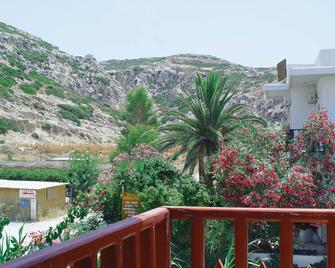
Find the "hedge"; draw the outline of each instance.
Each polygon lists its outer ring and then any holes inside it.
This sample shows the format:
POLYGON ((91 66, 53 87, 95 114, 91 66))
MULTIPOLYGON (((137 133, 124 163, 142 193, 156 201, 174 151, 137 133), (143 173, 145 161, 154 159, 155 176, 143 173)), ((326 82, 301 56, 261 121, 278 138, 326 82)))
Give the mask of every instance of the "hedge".
POLYGON ((0 179, 7 180, 37 181, 60 182, 67 182, 68 172, 70 171, 63 169, 54 169, 50 168, 44 169, 34 169, 12 168, 0 168, 0 179))

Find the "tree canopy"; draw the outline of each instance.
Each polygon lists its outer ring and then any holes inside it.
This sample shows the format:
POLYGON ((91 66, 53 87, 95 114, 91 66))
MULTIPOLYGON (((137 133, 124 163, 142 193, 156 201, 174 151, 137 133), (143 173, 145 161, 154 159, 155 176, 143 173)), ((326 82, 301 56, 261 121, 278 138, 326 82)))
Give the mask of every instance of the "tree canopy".
POLYGON ((145 87, 141 86, 127 93, 127 100, 126 104, 125 109, 122 114, 122 119, 128 123, 132 125, 141 124, 145 125, 149 124, 149 125, 153 124, 157 121, 153 118, 155 114, 153 110, 153 103, 152 99, 149 95, 145 87))
POLYGON ((258 123, 262 125, 267 125, 264 120, 256 116, 250 115, 245 112, 246 105, 237 103, 237 104, 230 102, 235 94, 230 87, 226 86, 227 76, 222 77, 216 73, 209 73, 207 77, 203 79, 198 73, 195 80, 196 84, 195 97, 185 92, 181 97, 181 101, 189 112, 186 113, 175 110, 168 113, 177 120, 168 123, 158 128, 164 133, 157 143, 163 151, 173 147, 178 149, 174 156, 176 158, 183 154, 186 155, 184 166, 184 170, 189 170, 192 174, 195 167, 198 163, 199 171, 199 175, 202 179, 205 175, 204 158, 218 151, 222 139, 232 131, 249 123, 258 123))

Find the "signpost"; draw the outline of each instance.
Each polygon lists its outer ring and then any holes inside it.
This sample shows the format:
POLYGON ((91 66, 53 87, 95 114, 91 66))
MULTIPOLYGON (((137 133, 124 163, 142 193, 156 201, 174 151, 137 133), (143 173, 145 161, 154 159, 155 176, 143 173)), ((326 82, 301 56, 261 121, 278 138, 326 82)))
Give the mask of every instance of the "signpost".
POLYGON ((36 197, 36 190, 28 189, 20 189, 19 192, 19 197, 22 198, 35 199, 36 197))
POLYGON ((122 195, 122 219, 125 219, 133 216, 139 214, 140 209, 141 205, 141 200, 135 195, 125 192, 123 192, 122 195))

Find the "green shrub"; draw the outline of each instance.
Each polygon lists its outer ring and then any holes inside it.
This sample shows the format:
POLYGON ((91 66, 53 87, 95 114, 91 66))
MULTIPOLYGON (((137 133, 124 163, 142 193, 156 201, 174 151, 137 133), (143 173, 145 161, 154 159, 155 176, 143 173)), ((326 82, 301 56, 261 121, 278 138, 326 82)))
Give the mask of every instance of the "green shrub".
POLYGON ((18 60, 14 55, 7 55, 7 59, 11 66, 14 66, 21 70, 24 70, 25 68, 25 66, 20 62, 18 60))
POLYGON ((23 131, 23 129, 21 125, 16 122, 12 120, 1 117, 0 118, 0 134, 5 134, 10 130, 17 132, 19 132, 23 131))
POLYGON ((54 48, 58 48, 57 47, 43 40, 37 39, 37 40, 35 39, 34 41, 41 46, 45 48, 50 51, 51 50, 54 48))
POLYGON ((127 133, 123 138, 121 135, 117 141, 117 148, 119 152, 130 152, 132 148, 139 144, 147 143, 148 144, 152 142, 157 139, 158 135, 157 131, 155 131, 152 127, 138 124, 138 125, 131 126, 127 129, 127 133))
POLYGON ((82 103, 82 101, 83 97, 81 96, 79 92, 72 90, 68 90, 67 93, 67 99, 71 100, 74 103, 78 104, 82 103))
POLYGON ((66 110, 59 110, 58 113, 62 118, 67 119, 74 122, 79 126, 81 125, 80 120, 77 116, 70 112, 66 110))
POLYGON ((42 124, 41 127, 42 129, 46 131, 50 131, 52 129, 52 125, 50 123, 46 122, 42 124))
POLYGON ((6 88, 9 88, 15 85, 16 85, 16 81, 13 78, 9 77, 0 77, 0 86, 2 86, 6 88))
POLYGON ((31 95, 36 95, 37 90, 34 86, 33 84, 29 84, 25 83, 20 85, 20 89, 25 93, 31 95))
POLYGON ((36 139, 40 139, 40 136, 35 132, 31 134, 32 138, 36 139))
POLYGON ((104 85, 109 85, 109 80, 101 76, 97 76, 96 75, 95 80, 103 84, 104 85))
POLYGON ((13 93, 13 90, 9 88, 5 87, 2 85, 0 85, 0 97, 7 98, 11 97, 13 93))
POLYGON ((79 106, 62 104, 57 106, 64 110, 66 110, 70 112, 80 119, 86 119, 90 118, 93 114, 93 109, 90 107, 83 106, 79 106))
POLYGON ((31 80, 36 80, 40 82, 40 83, 47 84, 52 84, 56 83, 55 81, 43 75, 42 75, 35 71, 31 71, 30 73, 29 71, 28 78, 31 80))
POLYGON ((52 95, 60 98, 63 99, 65 98, 64 90, 61 88, 52 86, 48 86, 45 90, 45 93, 48 95, 52 95))
POLYGON ((69 62, 69 64, 71 67, 73 71, 73 72, 78 73, 80 73, 81 69, 81 66, 78 60, 73 60, 75 61, 69 62))
POLYGON ((32 84, 33 87, 37 90, 38 90, 43 86, 41 82, 37 80, 35 80, 32 84))
POLYGON ((120 111, 117 110, 112 107, 111 107, 107 105, 102 105, 101 104, 100 109, 106 113, 107 113, 111 116, 113 120, 119 120, 121 119, 121 115, 120 111))
POLYGON ((73 200, 79 192, 84 192, 90 187, 96 183, 99 173, 97 165, 98 164, 97 159, 93 158, 90 154, 86 153, 80 153, 78 152, 71 155, 70 165, 71 165, 68 178, 70 196, 73 200))
POLYGON ((48 56, 44 53, 32 50, 21 49, 20 51, 19 49, 19 54, 20 54, 26 59, 33 63, 37 63, 46 61, 48 58, 48 56))
POLYGON ((122 118, 128 123, 132 125, 140 124, 151 125, 156 125, 157 122, 153 108, 153 100, 149 95, 147 89, 143 87, 139 87, 127 93, 127 99, 125 109, 121 114, 122 118))
POLYGON ((77 123, 77 125, 80 125, 80 119, 89 119, 93 114, 93 110, 91 107, 70 105, 65 104, 61 104, 57 106, 60 108, 59 112, 58 112, 60 116, 64 118, 72 121, 77 123))
POLYGON ((24 78, 25 76, 25 75, 22 71, 22 70, 14 68, 4 65, 0 65, 0 74, 10 77, 24 78))
MULTIPOLYGON (((109 222, 114 222, 120 220, 121 210, 121 195, 123 191, 137 195, 141 200, 141 212, 165 205, 174 205, 178 206, 185 205, 193 206, 208 205, 210 202, 210 197, 205 187, 199 182, 195 180, 190 176, 184 176, 169 163, 165 160, 157 156, 150 159, 144 159, 141 157, 137 157, 122 161, 116 159, 113 165, 110 178, 106 175, 107 182, 99 187, 107 189, 107 200, 104 195, 99 200, 97 205, 102 209, 105 219, 109 222)), ((143 152, 145 156, 148 153, 143 152)), ((104 181, 103 177, 99 179, 104 181)))
POLYGON ((30 181, 37 181, 60 182, 67 182, 67 178, 69 173, 69 171, 65 169, 55 169, 51 168, 41 169, 35 169, 13 168, 0 168, 0 179, 7 180, 30 181))

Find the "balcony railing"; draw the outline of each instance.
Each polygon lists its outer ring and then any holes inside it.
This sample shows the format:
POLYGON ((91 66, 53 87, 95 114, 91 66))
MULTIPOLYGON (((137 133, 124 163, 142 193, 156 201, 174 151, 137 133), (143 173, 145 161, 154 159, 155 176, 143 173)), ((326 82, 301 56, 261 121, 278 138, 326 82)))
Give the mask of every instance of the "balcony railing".
MULTIPOLYGON (((248 222, 280 222, 280 268, 293 268, 293 223, 298 222, 323 223, 327 224, 327 258, 328 268, 335 268, 335 210, 315 209, 279 209, 257 208, 224 208, 202 207, 161 207, 111 225, 101 230, 91 232, 72 240, 56 245, 7 263, 0 267, 22 267, 26 268, 35 267, 66 267, 81 268, 112 267, 119 268, 124 267, 129 268, 165 268, 170 267, 170 253, 171 221, 180 220, 187 220, 191 222, 191 262, 193 268, 205 268, 205 247, 204 228, 206 220, 234 220, 235 236, 235 268, 248 268, 248 222)), ((219 263, 217 267, 223 267, 219 263)))

